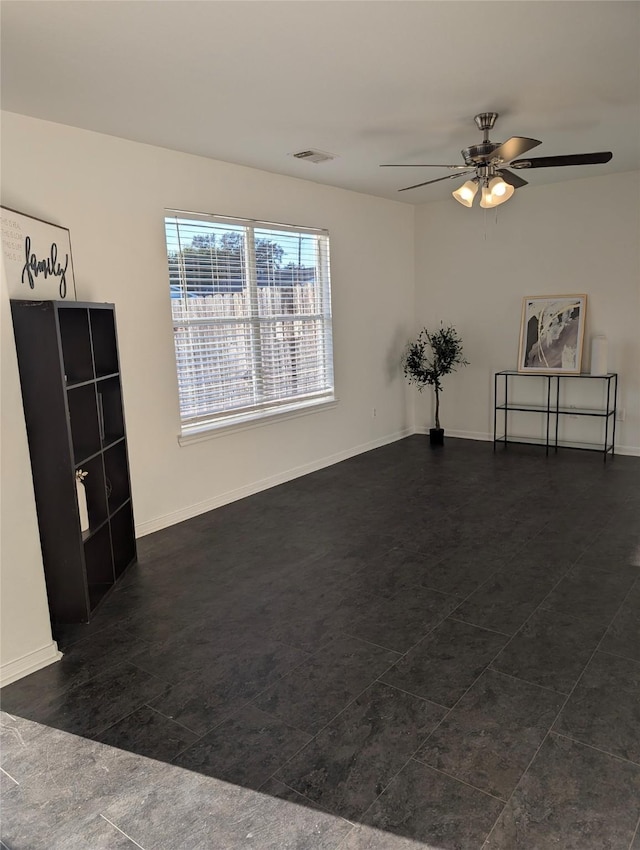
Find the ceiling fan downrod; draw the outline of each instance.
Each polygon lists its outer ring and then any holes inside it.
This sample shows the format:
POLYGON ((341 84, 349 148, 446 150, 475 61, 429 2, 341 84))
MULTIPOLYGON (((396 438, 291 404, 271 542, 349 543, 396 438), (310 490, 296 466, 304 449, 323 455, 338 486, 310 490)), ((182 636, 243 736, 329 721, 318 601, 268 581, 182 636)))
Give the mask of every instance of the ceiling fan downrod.
POLYGON ((495 112, 484 112, 473 117, 477 127, 483 134, 483 139, 481 143, 464 148, 461 152, 463 158, 466 164, 470 166, 477 166, 485 162, 490 155, 500 146, 498 143, 492 143, 489 139, 489 133, 494 127, 499 114, 495 112))
POLYGON ((489 141, 489 131, 493 129, 500 113, 492 112, 485 112, 477 115, 474 118, 477 128, 484 134, 483 141, 485 143, 489 141))

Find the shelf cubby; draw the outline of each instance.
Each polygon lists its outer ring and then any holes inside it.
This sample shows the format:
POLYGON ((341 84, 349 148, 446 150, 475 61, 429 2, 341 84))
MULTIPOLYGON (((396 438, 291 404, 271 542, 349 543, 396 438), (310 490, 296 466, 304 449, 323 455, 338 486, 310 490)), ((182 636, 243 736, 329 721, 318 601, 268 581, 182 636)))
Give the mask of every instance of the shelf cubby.
POLYGON ((130 498, 129 477, 126 448, 125 442, 121 440, 104 452, 104 464, 109 513, 113 513, 130 498))
POLYGON ((124 421, 120 383, 118 376, 100 380, 96 383, 98 409, 101 422, 101 433, 102 443, 105 447, 110 445, 124 436, 124 421))
POLYGON ((127 502, 111 517, 110 521, 114 568, 116 577, 119 577, 134 559, 136 555, 133 532, 133 517, 130 502, 127 502))
POLYGON ((82 471, 87 473, 83 480, 87 501, 87 507, 89 519, 89 533, 103 524, 108 517, 107 493, 105 486, 105 479, 103 461, 101 455, 97 454, 81 466, 82 471))
POLYGON ((68 389, 67 395, 71 432, 74 454, 74 462, 78 464, 100 451, 102 445, 96 396, 95 383, 88 383, 68 389))
POLYGON ((92 380, 94 376, 94 372, 88 316, 86 310, 66 311, 59 316, 60 339, 66 383, 70 385, 76 383, 92 380))
POLYGON ((113 314, 99 309, 89 309, 96 378, 114 374, 119 371, 114 319, 113 314))
POLYGON ((107 584, 114 584, 114 571, 109 530, 108 524, 104 524, 98 531, 84 542, 84 553, 88 586, 107 584))

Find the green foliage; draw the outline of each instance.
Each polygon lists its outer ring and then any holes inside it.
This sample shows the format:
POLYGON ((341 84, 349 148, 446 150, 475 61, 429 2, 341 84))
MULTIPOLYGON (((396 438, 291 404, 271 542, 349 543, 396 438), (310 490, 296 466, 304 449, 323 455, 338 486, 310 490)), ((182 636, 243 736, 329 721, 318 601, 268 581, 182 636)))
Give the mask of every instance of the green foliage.
POLYGON ((403 372, 409 383, 416 384, 421 392, 425 386, 433 386, 436 397, 435 427, 440 429, 439 410, 439 394, 442 390, 442 377, 456 370, 456 367, 468 365, 468 361, 464 358, 462 342, 453 326, 441 326, 436 332, 430 332, 426 327, 421 331, 416 340, 408 345, 403 360, 403 372))
MULTIPOLYGON (((196 286, 201 283, 215 287, 220 283, 228 286, 236 283, 240 289, 245 279, 245 245, 243 233, 229 232, 221 235, 215 233, 197 234, 193 236, 191 244, 169 254, 169 265, 170 283, 179 286, 181 281, 180 266, 183 270, 190 286, 196 286)), ((274 278, 282 267, 284 250, 276 241, 258 237, 255 241, 255 261, 257 274, 261 280, 274 278)), ((293 264, 289 263, 287 268, 292 268, 293 264)))

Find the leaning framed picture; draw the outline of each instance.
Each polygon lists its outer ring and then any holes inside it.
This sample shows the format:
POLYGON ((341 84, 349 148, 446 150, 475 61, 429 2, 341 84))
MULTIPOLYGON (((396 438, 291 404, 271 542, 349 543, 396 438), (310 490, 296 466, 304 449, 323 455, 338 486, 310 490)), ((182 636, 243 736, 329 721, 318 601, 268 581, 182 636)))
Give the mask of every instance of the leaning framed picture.
POLYGON ((69 229, 38 219, 5 207, 0 207, 2 255, 10 298, 33 300, 75 300, 76 296, 69 229))
POLYGON ((525 296, 523 300, 518 361, 518 371, 535 373, 580 374, 586 314, 587 295, 579 295, 559 295, 525 296))

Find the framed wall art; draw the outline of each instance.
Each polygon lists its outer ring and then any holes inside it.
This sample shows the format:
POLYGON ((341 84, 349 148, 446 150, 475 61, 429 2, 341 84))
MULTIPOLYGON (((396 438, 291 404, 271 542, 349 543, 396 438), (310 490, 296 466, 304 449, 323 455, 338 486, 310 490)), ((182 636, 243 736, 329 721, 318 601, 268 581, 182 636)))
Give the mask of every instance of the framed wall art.
POLYGON ((2 255, 10 298, 33 300, 76 300, 76 294, 70 240, 70 234, 68 229, 24 214, 5 207, 0 207, 2 255))
POLYGON ((586 314, 587 295, 559 295, 525 296, 523 300, 518 361, 518 372, 570 374, 580 374, 586 314))

